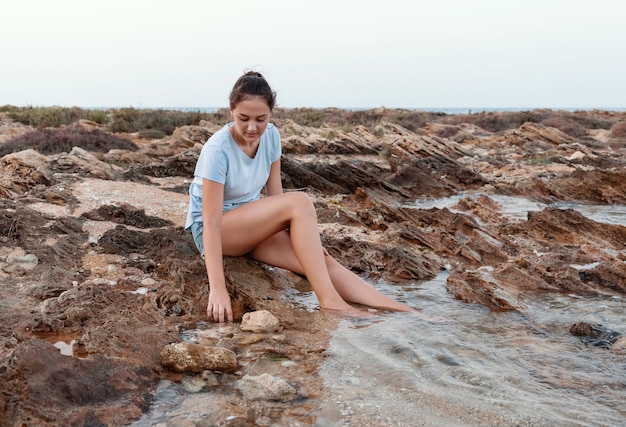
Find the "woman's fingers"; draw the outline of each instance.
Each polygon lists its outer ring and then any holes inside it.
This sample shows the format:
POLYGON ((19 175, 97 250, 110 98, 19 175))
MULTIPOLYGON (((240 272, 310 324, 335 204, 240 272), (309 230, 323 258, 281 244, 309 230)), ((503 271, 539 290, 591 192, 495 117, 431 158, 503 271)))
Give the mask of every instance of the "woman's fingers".
POLYGON ((233 315, 231 307, 207 306, 207 313, 209 320, 213 320, 213 321, 222 323, 227 321, 229 322, 233 322, 233 315))

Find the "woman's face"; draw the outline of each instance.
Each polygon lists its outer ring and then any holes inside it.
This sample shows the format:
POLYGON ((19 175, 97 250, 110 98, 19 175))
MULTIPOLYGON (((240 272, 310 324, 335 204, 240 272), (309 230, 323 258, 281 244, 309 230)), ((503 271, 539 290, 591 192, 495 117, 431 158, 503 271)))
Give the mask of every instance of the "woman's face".
POLYGON ((238 139, 249 144, 257 142, 265 130, 269 122, 271 114, 271 110, 266 102, 262 97, 255 96, 246 99, 240 102, 230 111, 234 122, 234 131, 238 139))

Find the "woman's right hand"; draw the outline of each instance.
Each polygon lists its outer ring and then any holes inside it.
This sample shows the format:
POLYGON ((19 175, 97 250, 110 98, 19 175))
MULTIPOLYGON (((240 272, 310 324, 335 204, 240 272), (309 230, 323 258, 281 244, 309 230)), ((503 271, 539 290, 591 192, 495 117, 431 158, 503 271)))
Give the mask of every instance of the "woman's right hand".
POLYGON ((207 312, 208 318, 221 323, 226 321, 233 322, 233 313, 231 305, 231 300, 227 290, 217 288, 219 289, 211 289, 209 293, 207 312))

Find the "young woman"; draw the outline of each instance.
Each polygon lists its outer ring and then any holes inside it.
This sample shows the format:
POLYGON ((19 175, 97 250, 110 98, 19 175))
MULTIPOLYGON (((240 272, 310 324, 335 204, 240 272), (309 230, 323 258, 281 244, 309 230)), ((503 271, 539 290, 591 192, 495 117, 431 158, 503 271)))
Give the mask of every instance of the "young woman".
POLYGON ((226 288, 222 256, 240 256, 248 254, 255 260, 306 275, 318 299, 321 310, 352 316, 361 316, 363 312, 351 306, 350 302, 393 311, 414 311, 409 307, 382 294, 355 274, 341 265, 323 249, 319 234, 316 211, 308 195, 302 192, 283 192, 280 167, 281 145, 278 129, 270 122, 276 96, 263 76, 256 72, 247 72, 236 81, 230 96, 230 113, 233 120, 209 138, 201 150, 190 189, 190 199, 186 227, 191 230, 197 246, 205 261, 210 287, 207 312, 209 318, 221 322, 233 320, 230 296, 226 288), (261 188, 265 188, 266 197, 261 197, 261 188))

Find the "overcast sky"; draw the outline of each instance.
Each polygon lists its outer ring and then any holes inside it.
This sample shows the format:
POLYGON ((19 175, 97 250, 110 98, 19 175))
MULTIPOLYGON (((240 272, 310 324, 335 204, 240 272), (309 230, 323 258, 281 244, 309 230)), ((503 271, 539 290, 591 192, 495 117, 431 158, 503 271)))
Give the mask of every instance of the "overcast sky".
POLYGON ((626 0, 325 0, 309 1, 287 0, 180 0, 176 1, 146 0, 3 0, 0 9, 0 105, 32 106, 127 107, 224 107, 235 79, 248 68, 263 72, 277 93, 279 107, 399 108, 626 108, 626 0))

